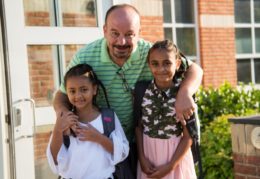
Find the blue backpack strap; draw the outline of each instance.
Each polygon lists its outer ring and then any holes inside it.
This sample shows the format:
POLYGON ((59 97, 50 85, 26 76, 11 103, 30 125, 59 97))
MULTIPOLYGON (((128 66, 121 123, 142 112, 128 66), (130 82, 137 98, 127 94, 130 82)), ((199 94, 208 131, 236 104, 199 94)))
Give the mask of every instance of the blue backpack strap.
POLYGON ((111 132, 115 130, 115 115, 113 110, 109 108, 101 108, 102 124, 103 122, 104 135, 108 137, 110 136, 111 132))
POLYGON ((142 115, 141 106, 143 99, 144 94, 147 88, 151 81, 140 81, 136 83, 134 91, 134 101, 133 112, 134 122, 134 126, 137 126, 138 125, 138 121, 139 121, 142 115))

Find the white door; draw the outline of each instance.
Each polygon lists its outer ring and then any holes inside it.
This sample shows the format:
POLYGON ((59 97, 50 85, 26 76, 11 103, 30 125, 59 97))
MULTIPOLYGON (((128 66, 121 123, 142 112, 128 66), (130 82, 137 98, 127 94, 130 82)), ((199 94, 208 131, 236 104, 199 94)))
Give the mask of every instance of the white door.
POLYGON ((52 95, 58 88, 66 66, 71 57, 82 45, 90 42, 103 36, 102 30, 104 15, 106 11, 112 4, 113 0, 108 0, 104 1, 100 0, 3 0, 3 8, 5 23, 6 46, 8 51, 6 60, 9 65, 10 80, 11 112, 10 116, 11 134, 10 138, 11 154, 10 160, 11 165, 11 178, 20 179, 49 178, 58 178, 52 175, 48 168, 45 153, 47 140, 45 135, 51 133, 51 127, 55 121, 55 113, 51 105, 52 95))

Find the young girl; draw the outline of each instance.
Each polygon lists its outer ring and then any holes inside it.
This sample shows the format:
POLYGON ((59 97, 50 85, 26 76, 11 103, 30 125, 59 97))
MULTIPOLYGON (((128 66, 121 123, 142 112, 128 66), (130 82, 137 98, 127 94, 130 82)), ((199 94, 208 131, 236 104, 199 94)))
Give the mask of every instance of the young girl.
POLYGON ((69 100, 75 110, 66 116, 61 114, 61 116, 57 118, 56 122, 47 150, 47 155, 49 164, 53 172, 59 175, 63 178, 84 179, 88 178, 95 179, 104 179, 113 178, 112 174, 115 170, 115 165, 123 160, 127 157, 129 150, 128 142, 117 116, 115 114, 115 130, 110 134, 109 138, 103 135, 104 132, 102 120, 100 111, 95 103, 95 99, 100 82, 90 66, 86 64, 82 64, 71 68, 66 74, 64 78, 67 93, 69 100), (69 147, 64 145, 63 138, 64 132, 74 127, 75 136, 69 135, 70 141, 69 147))
POLYGON ((149 51, 147 59, 149 67, 154 77, 154 79, 148 86, 145 92, 142 102, 142 116, 138 123, 136 130, 137 144, 139 157, 138 176, 139 179, 150 178, 177 179, 192 179, 196 177, 192 154, 190 148, 192 140, 186 128, 186 126, 177 121, 174 106, 175 98, 182 80, 182 78, 176 79, 175 74, 181 63, 181 56, 176 46, 168 40, 160 41, 154 44, 149 51))

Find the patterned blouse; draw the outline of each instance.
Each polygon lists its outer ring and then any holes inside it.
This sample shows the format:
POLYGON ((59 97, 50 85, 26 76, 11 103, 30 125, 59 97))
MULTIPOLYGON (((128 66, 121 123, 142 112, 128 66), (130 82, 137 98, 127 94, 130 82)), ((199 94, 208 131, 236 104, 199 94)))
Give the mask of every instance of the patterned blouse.
POLYGON ((153 80, 146 90, 143 98, 142 107, 142 122, 144 129, 144 133, 150 137, 155 138, 167 139, 173 136, 177 136, 181 135, 183 130, 180 122, 177 123, 176 118, 176 114, 174 106, 176 99, 175 99, 181 82, 183 78, 179 78, 174 81, 174 85, 170 88, 165 91, 158 89, 153 80))

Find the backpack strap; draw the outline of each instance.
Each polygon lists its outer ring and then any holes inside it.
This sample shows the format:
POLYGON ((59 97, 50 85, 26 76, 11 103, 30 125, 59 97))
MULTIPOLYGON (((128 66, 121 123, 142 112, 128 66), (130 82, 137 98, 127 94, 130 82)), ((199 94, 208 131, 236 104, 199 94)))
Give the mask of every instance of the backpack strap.
POLYGON ((108 137, 110 136, 111 132, 115 130, 115 118, 114 111, 110 108, 101 108, 102 124, 103 122, 104 135, 108 137))
POLYGON ((147 88, 151 81, 140 81, 136 83, 134 91, 134 101, 133 112, 134 122, 134 126, 137 126, 142 114, 141 107, 141 106, 143 99, 144 94, 147 88))

